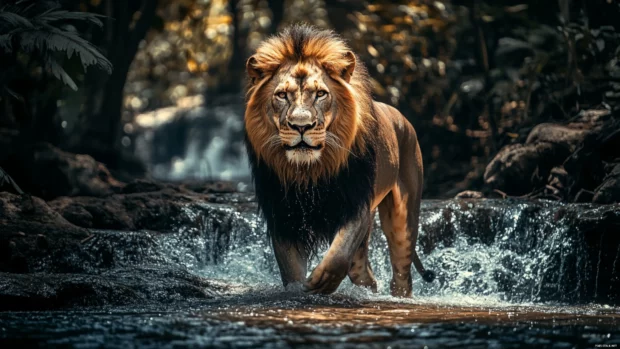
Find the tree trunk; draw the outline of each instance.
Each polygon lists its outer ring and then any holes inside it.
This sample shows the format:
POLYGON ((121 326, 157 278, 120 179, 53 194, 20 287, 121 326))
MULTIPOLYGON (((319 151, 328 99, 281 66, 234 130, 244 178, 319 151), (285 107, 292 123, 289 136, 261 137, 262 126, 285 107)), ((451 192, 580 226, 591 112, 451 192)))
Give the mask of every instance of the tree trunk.
POLYGON ((115 168, 119 159, 120 149, 118 141, 120 132, 123 101, 123 92, 130 66, 136 54, 140 43, 146 35, 155 16, 158 0, 129 1, 125 2, 108 0, 105 5, 105 14, 111 18, 108 22, 107 31, 102 39, 102 46, 113 64, 114 69, 110 77, 102 77, 101 73, 95 72, 88 75, 87 88, 89 89, 85 104, 86 108, 80 118, 80 126, 75 137, 70 144, 70 149, 75 152, 88 153, 100 161, 105 163, 110 167, 115 168), (136 12, 140 13, 139 19, 133 24, 132 20, 136 12))
POLYGON ((348 29, 352 28, 352 24, 347 15, 354 13, 356 11, 363 11, 365 1, 351 0, 334 0, 326 2, 326 9, 329 21, 333 28, 337 33, 341 34, 348 29))
POLYGON ((241 28, 241 15, 239 12, 239 0, 229 0, 229 10, 233 21, 232 54, 227 66, 226 75, 221 83, 217 88, 217 92, 221 94, 232 93, 239 93, 243 88, 243 83, 245 80, 244 71, 245 73, 245 62, 248 57, 247 50, 247 33, 244 33, 241 28))
POLYGON ((284 18, 285 6, 285 0, 278 0, 276 1, 270 1, 269 3, 272 14, 270 30, 270 34, 277 34, 279 27, 282 22, 284 18))

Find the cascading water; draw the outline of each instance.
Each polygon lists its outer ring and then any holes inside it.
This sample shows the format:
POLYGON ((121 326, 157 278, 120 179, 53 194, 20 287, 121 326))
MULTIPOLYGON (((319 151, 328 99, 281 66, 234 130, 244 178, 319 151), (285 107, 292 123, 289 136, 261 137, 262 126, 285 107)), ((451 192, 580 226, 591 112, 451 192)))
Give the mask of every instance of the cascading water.
MULTIPOLYGON (((414 297, 418 299, 476 302, 487 305, 489 301, 519 304, 528 304, 553 301, 560 302, 587 302, 613 296, 616 283, 611 280, 595 280, 605 271, 598 271, 595 259, 604 256, 612 265, 612 274, 616 276, 614 267, 619 263, 619 246, 610 244, 608 252, 602 245, 598 250, 587 242, 593 239, 574 227, 575 219, 570 213, 560 219, 564 206, 549 202, 489 201, 472 203, 456 201, 423 202, 418 250, 426 267, 437 271, 437 280, 430 284, 424 282, 414 273, 414 297)), ((254 287, 272 287, 280 284, 278 270, 261 221, 253 210, 243 212, 230 212, 224 227, 205 222, 204 231, 193 233, 202 236, 199 246, 204 246, 205 255, 198 264, 193 254, 186 262, 193 271, 208 278, 219 279, 254 287)), ((379 295, 388 295, 391 266, 385 238, 376 221, 370 248, 370 259, 379 287, 379 295)), ((356 289, 347 279, 339 290, 356 289)), ((585 214, 598 208, 582 205, 585 214)), ((607 239, 604 233, 594 239, 607 239)), ((310 265, 317 266, 317 258, 310 265)))
MULTIPOLYGON (((262 220, 249 193, 213 195, 209 202, 189 202, 179 214, 177 228, 167 232, 139 231, 92 231, 93 237, 72 252, 42 257, 34 272, 51 271, 57 263, 78 273, 98 274, 119 268, 122 278, 139 278, 144 273, 171 273, 185 269, 219 287, 206 293, 213 299, 186 300, 172 288, 153 287, 150 291, 165 289, 169 292, 150 297, 164 303, 72 311, 16 313, 0 313, 0 347, 11 347, 27 339, 29 344, 50 347, 206 347, 227 348, 322 347, 334 345, 345 348, 471 347, 476 348, 570 348, 617 347, 620 343, 620 265, 620 206, 568 205, 542 201, 504 200, 423 201, 417 250, 424 264, 438 274, 434 283, 426 283, 414 272, 413 299, 389 297, 391 266, 385 238, 376 222, 370 249, 370 261, 379 285, 376 295, 345 280, 334 295, 308 295, 298 289, 284 290, 262 220)), ((241 120, 243 106, 237 95, 235 103, 225 102, 220 106, 177 109, 146 115, 134 139, 137 156, 145 160, 156 177, 170 180, 193 179, 250 179, 243 146, 241 120)), ((309 267, 319 263, 317 257, 309 267)))
POLYGON ((135 153, 148 167, 154 178, 173 181, 193 179, 198 180, 248 180, 250 176, 249 164, 243 143, 243 97, 238 95, 221 96, 206 108, 202 96, 187 97, 179 106, 166 108, 143 114, 137 116, 134 135, 135 153))
POLYGON ((162 268, 177 265, 209 279, 215 279, 228 290, 225 294, 213 294, 214 299, 166 305, 148 305, 65 312, 0 313, 0 343, 11 343, 10 338, 31 338, 44 346, 125 347, 130 343, 145 347, 205 347, 230 348, 315 347, 329 345, 344 347, 443 347, 448 346, 490 348, 554 347, 563 348, 620 344, 620 310, 609 303, 618 303, 618 235, 607 232, 597 217, 611 217, 620 214, 609 207, 516 201, 423 201, 420 238, 418 248, 425 265, 437 272, 437 280, 429 285, 415 275, 413 300, 389 297, 388 286, 391 273, 385 239, 377 228, 373 234, 370 257, 379 285, 378 295, 355 286, 346 280, 335 294, 328 296, 305 295, 301 290, 282 290, 271 248, 251 197, 244 194, 236 197, 233 203, 189 203, 182 212, 184 223, 174 233, 97 231, 87 246, 95 261, 106 260, 118 269, 147 264, 162 268))
MULTIPOLYGON (((619 298, 617 270, 618 265, 618 238, 601 231, 590 232, 586 226, 575 227, 581 221, 578 215, 586 216, 598 209, 584 205, 581 209, 565 210, 562 205, 542 202, 510 201, 488 201, 469 208, 466 201, 430 202, 424 204, 419 245, 425 264, 437 272, 438 278, 434 284, 427 284, 415 278, 415 295, 419 297, 444 297, 451 300, 471 297, 516 303, 548 301, 582 302, 593 301, 605 302, 619 298), (611 261, 611 266, 599 266, 601 258, 611 261)), ((192 179, 235 179, 248 181, 250 175, 242 140, 242 125, 243 105, 241 96, 234 95, 220 98, 206 108, 202 98, 193 98, 188 108, 173 108, 167 112, 168 118, 155 113, 138 117, 138 124, 142 124, 143 130, 136 138, 136 154, 149 164, 155 177, 171 180, 192 179)), ((249 212, 229 221, 229 225, 243 219, 251 228, 238 230, 205 221, 203 232, 193 232, 203 238, 187 249, 195 252, 201 246, 205 255, 198 258, 196 253, 187 253, 191 257, 187 263, 195 272, 209 277, 254 284, 279 285, 278 273, 259 218, 249 212)), ((371 262, 379 282, 380 294, 386 294, 391 271, 385 239, 376 228, 371 245, 371 262)))

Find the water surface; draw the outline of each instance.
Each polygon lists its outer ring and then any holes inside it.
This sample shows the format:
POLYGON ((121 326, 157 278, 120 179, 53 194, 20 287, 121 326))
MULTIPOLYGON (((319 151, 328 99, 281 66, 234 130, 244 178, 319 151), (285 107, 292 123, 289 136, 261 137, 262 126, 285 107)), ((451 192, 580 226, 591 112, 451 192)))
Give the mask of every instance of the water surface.
MULTIPOLYGON (((600 251, 591 252, 586 237, 576 230, 571 218, 558 218, 562 205, 547 203, 485 203, 474 210, 465 202, 426 202, 423 206, 419 252, 425 264, 437 272, 437 280, 429 285, 415 275, 413 299, 400 299, 389 296, 390 267, 384 236, 375 230, 370 252, 371 262, 378 280, 379 292, 374 294, 345 280, 336 293, 329 296, 309 296, 298 290, 281 289, 277 268, 261 222, 253 210, 236 210, 224 204, 216 215, 227 217, 227 230, 206 218, 201 228, 179 227, 178 234, 149 234, 154 263, 178 263, 195 274, 223 281, 233 287, 229 294, 209 300, 191 301, 166 305, 144 305, 137 307, 92 308, 69 311, 0 313, 0 348, 18 346, 100 348, 154 347, 274 348, 334 346, 356 348, 436 348, 440 347, 479 348, 578 348, 617 347, 620 343, 620 308, 597 299, 614 291, 599 268, 608 244, 600 243, 600 251)), ((610 272, 615 275, 618 246, 612 246, 610 272)), ((594 214, 598 208, 583 206, 583 214, 594 214)), ((189 208, 188 214, 200 214, 189 208)))

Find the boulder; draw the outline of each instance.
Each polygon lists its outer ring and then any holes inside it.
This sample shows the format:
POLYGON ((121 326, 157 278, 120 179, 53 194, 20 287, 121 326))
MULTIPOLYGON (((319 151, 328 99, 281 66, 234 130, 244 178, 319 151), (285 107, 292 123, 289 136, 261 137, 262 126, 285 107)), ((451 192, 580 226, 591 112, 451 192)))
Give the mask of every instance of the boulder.
POLYGON ((5 169, 22 188, 26 192, 44 199, 50 199, 61 196, 75 196, 84 195, 100 197, 110 195, 121 190, 124 184, 115 179, 105 165, 97 161, 88 155, 68 153, 46 143, 40 143, 21 151, 6 163, 5 169))
POLYGON ((484 175, 485 183, 494 189, 498 189, 510 195, 523 195, 528 193, 541 184, 542 178, 546 179, 554 166, 561 165, 563 161, 569 154, 567 149, 552 143, 544 142, 521 144, 513 144, 502 148, 499 152, 490 162, 487 166, 484 175))
POLYGON ((596 190, 593 198, 593 202, 597 203, 606 204, 614 203, 619 201, 620 195, 620 163, 616 164, 612 164, 611 169, 607 175, 604 179, 602 183, 596 190))
POLYGON ((198 299, 207 299, 224 296, 236 287, 216 281, 208 280, 194 275, 185 270, 163 266, 144 266, 142 267, 113 269, 99 274, 70 274, 64 273, 54 274, 44 273, 18 274, 0 273, 0 311, 18 311, 63 309, 79 307, 135 305, 149 303, 165 304, 198 299))
POLYGON ((513 144, 503 147, 488 164, 484 176, 485 183, 492 189, 496 189, 513 196, 522 196, 579 202, 588 202, 607 203, 620 202, 620 193, 618 189, 617 177, 611 169, 620 157, 620 122, 613 119, 608 110, 591 110, 580 113, 571 123, 564 125, 549 123, 540 124, 532 128, 524 144, 513 144))

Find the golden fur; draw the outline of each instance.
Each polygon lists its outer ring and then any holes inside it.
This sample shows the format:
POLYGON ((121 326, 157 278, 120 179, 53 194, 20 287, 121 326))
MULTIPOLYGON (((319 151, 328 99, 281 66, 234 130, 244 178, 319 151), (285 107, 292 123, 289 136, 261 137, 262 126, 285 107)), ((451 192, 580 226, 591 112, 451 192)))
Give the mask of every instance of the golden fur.
POLYGON ((302 185, 309 181, 316 182, 320 177, 327 178, 335 174, 345 165, 350 152, 360 154, 364 152, 372 116, 372 101, 367 72, 363 65, 359 64, 344 41, 330 31, 322 31, 305 42, 300 48, 288 29, 279 35, 264 41, 247 63, 250 82, 247 94, 247 103, 245 117, 245 125, 250 142, 255 150, 259 160, 264 161, 275 170, 281 181, 286 184, 295 183, 302 185), (335 106, 331 116, 331 124, 325 126, 335 136, 336 142, 327 142, 321 153, 321 160, 310 163, 304 168, 289 161, 281 155, 281 149, 276 146, 268 146, 275 143, 273 137, 279 133, 279 124, 271 120, 273 116, 269 115, 271 101, 278 75, 287 74, 292 71, 303 71, 311 68, 317 68, 330 77, 327 84, 335 106), (354 70, 347 71, 352 65, 354 70))
POLYGON ((294 26, 264 42, 247 62, 247 69, 250 80, 245 117, 246 144, 252 168, 258 204, 265 218, 284 285, 303 282, 306 291, 314 293, 332 293, 348 273, 352 283, 376 290, 376 284, 368 258, 368 242, 375 212, 378 211, 389 248, 393 274, 390 286, 392 295, 410 297, 412 290, 411 263, 426 281, 432 281, 434 273, 425 270, 416 253, 423 174, 422 158, 415 130, 398 110, 371 99, 368 73, 343 40, 330 31, 322 31, 305 26, 294 26), (308 279, 306 273, 308 257, 321 241, 330 243, 329 249, 308 279))

